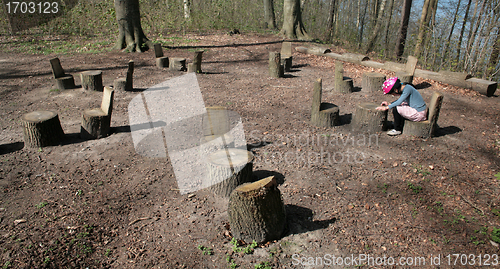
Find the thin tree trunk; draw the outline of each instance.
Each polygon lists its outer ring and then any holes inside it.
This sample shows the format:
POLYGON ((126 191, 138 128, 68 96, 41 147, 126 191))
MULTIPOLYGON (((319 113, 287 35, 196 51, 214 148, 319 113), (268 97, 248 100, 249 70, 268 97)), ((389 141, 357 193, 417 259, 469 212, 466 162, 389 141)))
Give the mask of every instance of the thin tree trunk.
POLYGON ((385 35, 385 41, 384 39, 385 47, 385 51, 384 55, 388 56, 389 54, 389 34, 390 26, 392 18, 393 9, 394 5, 394 0, 389 0, 389 11, 388 13, 389 15, 386 21, 386 23, 385 30, 386 28, 385 35))
POLYGON ((399 61, 402 56, 404 52, 406 40, 408 29, 409 19, 411 10, 412 0, 404 0, 403 6, 402 9, 402 13, 400 26, 398 30, 398 36, 395 49, 396 57, 399 61))
POLYGON ((274 1, 272 0, 265 0, 263 1, 264 7, 264 18, 265 28, 269 29, 273 29, 273 30, 277 28, 276 25, 275 15, 274 10, 274 1))
MULTIPOLYGON (((500 27, 497 27, 496 35, 496 39, 495 40, 487 67, 484 77, 484 78, 488 78, 491 79, 491 75, 495 73, 496 72, 494 72, 499 61, 500 55, 500 27)), ((494 9, 494 13, 496 18, 497 23, 498 22, 500 13, 500 7, 496 6, 494 9)))
POLYGON ((191 19, 191 4, 190 0, 183 0, 184 16, 185 20, 188 21, 191 19))
POLYGON ((380 5, 378 13, 377 11, 378 16, 376 19, 375 25, 366 47, 366 54, 367 54, 372 51, 375 44, 377 40, 378 34, 379 34, 382 23, 382 17, 384 13, 387 0, 381 0, 380 5))
POLYGON ((329 18, 328 16, 327 27, 328 31, 327 38, 328 41, 333 41, 333 39, 335 31, 334 27, 334 23, 336 19, 335 15, 336 13, 336 0, 331 0, 330 3, 329 18))
POLYGON ((422 10, 419 26, 419 30, 415 50, 415 55, 417 58, 421 56, 421 51, 423 46, 425 33, 427 32, 426 30, 428 23, 429 22, 425 20, 429 17, 427 15, 430 4, 430 0, 425 0, 424 3, 422 10))
POLYGON ((458 0, 457 7, 454 14, 451 29, 447 38, 447 40, 441 57, 442 59, 441 63, 441 67, 442 67, 445 60, 446 59, 447 59, 449 47, 451 42, 451 38, 454 31, 455 26, 457 21, 459 9, 460 8, 461 0, 458 0))
POLYGON ((458 41, 457 47, 457 52, 455 61, 457 62, 457 70, 459 70, 462 65, 461 64, 460 58, 461 54, 461 48, 466 24, 468 20, 469 13, 472 0, 469 0, 467 6, 466 11, 464 16, 461 30, 460 35, 458 41))
POLYGON ((480 23, 482 18, 483 11, 487 0, 483 0, 479 13, 478 17, 475 22, 475 25, 472 30, 470 35, 469 36, 466 55, 467 57, 464 68, 466 71, 472 64, 472 52, 474 48, 473 46, 475 42, 476 36, 477 33, 480 27, 480 23))

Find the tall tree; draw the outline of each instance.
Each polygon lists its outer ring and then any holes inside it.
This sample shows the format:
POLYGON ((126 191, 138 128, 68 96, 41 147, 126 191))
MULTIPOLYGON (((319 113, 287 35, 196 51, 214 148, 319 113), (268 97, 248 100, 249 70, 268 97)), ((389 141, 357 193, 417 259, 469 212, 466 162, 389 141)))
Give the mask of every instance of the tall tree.
POLYGON ((423 6, 420 20, 419 27, 418 35, 415 50, 415 56, 417 57, 421 56, 421 53, 423 49, 425 42, 425 36, 429 31, 429 25, 431 20, 432 14, 432 8, 434 5, 434 1, 437 5, 437 0, 425 0, 423 6))
POLYGON ((119 35, 115 47, 117 49, 126 49, 130 52, 142 52, 148 49, 151 43, 145 35, 142 29, 140 19, 139 0, 114 0, 116 16, 119 29, 119 35))
POLYGON ((394 6, 394 0, 389 0, 389 5, 388 16, 386 20, 385 31, 385 41, 384 39, 385 47, 385 55, 388 56, 389 54, 389 36, 390 26, 392 19, 393 10, 394 6))
MULTIPOLYGON (((494 43, 490 57, 484 77, 485 78, 491 78, 492 75, 498 71, 495 71, 495 70, 500 58, 500 27, 497 26, 495 42, 494 43)), ((500 5, 498 5, 494 7, 494 14, 496 18, 497 22, 498 22, 500 14, 500 5)))
POLYGON ((453 23, 452 21, 451 29, 447 38, 446 43, 444 47, 443 52, 441 58, 443 59, 441 65, 441 67, 443 62, 444 64, 446 57, 447 59, 449 47, 451 42, 451 38, 455 28, 456 22, 458 18, 458 13, 460 8, 461 0, 458 0, 457 8, 456 9, 453 18, 453 23))
POLYGON ((276 25, 275 15, 274 10, 274 1, 272 0, 263 0, 264 6, 264 18, 265 28, 269 29, 273 29, 273 30, 277 28, 276 25))
POLYGON ((459 68, 462 66, 461 63, 460 59, 461 55, 461 51, 462 43, 465 31, 466 25, 468 20, 470 8, 472 3, 472 0, 469 0, 467 5, 465 14, 463 20, 461 29, 460 34, 458 40, 457 48, 457 52, 455 61, 457 62, 457 68, 459 68))
POLYGON ((380 1, 378 10, 375 14, 377 15, 374 28, 368 40, 365 52, 368 53, 372 51, 378 36, 382 23, 382 17, 384 13, 387 0, 382 0, 380 1))
POLYGON ((330 3, 330 7, 328 19, 327 24, 327 32, 328 30, 327 39, 329 41, 333 41, 333 38, 336 32, 337 26, 337 13, 338 15, 337 1, 335 0, 331 0, 330 3))
POLYGON ((308 35, 305 30, 302 20, 301 11, 300 0, 284 0, 284 10, 283 14, 284 20, 282 29, 281 34, 288 38, 293 39, 302 39, 300 40, 310 39, 308 35))
POLYGON ((183 0, 184 17, 186 21, 189 21, 191 18, 191 1, 189 0, 183 0))

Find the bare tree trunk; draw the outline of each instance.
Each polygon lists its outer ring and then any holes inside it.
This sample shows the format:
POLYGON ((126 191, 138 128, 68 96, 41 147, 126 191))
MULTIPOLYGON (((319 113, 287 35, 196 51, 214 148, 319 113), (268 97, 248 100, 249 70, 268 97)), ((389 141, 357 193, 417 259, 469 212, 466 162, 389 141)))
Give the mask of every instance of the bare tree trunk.
POLYGON ((264 5, 264 18, 265 28, 269 29, 273 29, 273 30, 277 28, 276 25, 275 15, 274 10, 274 1, 272 0, 265 0, 263 1, 264 5))
POLYGON ((389 0, 389 9, 388 13, 389 15, 386 21, 386 24, 385 29, 386 29, 385 34, 385 38, 384 42, 385 46, 385 51, 384 55, 388 56, 389 54, 389 33, 390 27, 394 5, 394 0, 389 0))
POLYGON ((398 36, 396 44, 395 53, 398 60, 402 57, 405 47, 406 40, 408 29, 409 19, 411 10, 412 0, 404 0, 402 9, 402 13, 400 26, 398 30, 398 36))
POLYGON ((119 30, 119 35, 115 47, 117 49, 125 49, 131 52, 142 52, 148 50, 150 45, 150 41, 146 37, 141 27, 139 5, 139 0, 114 0, 116 13, 119 30))
MULTIPOLYGON (((473 46, 475 42, 477 32, 480 27, 480 24, 482 17, 483 12, 486 4, 486 0, 483 0, 479 13, 479 14, 475 22, 475 24, 469 35, 469 39, 468 39, 465 64, 464 69, 467 70, 470 66, 472 63, 472 57, 471 59, 472 52, 474 48, 473 46)), ((475 15, 477 10, 478 9, 475 9, 475 15)))
POLYGON ((384 13, 387 0, 381 0, 379 10, 380 11, 376 12, 378 16, 376 19, 375 25, 371 35, 369 38, 366 49, 366 54, 367 54, 372 51, 377 39, 378 35, 379 34, 382 22, 382 17, 384 13))
POLYGON ((453 18, 451 29, 447 38, 447 39, 441 58, 442 58, 441 63, 441 68, 446 58, 447 59, 449 47, 451 42, 451 38, 454 31, 454 30, 458 16, 459 8, 460 8, 461 0, 458 0, 457 8, 456 9, 453 18))
POLYGON ((422 10, 419 26, 419 30, 415 49, 415 53, 414 53, 417 58, 421 55, 421 51, 423 46, 425 33, 427 32, 427 29, 428 21, 425 20, 429 17, 427 15, 431 0, 425 0, 424 3, 422 10))
POLYGON ((328 16, 327 27, 328 31, 327 38, 328 41, 333 41, 333 38, 336 31, 335 29, 336 27, 336 23, 335 23, 337 19, 335 15, 336 15, 336 0, 331 0, 330 3, 329 18, 328 16))
MULTIPOLYGON (((359 13, 358 16, 358 23, 360 28, 359 30, 358 45, 358 49, 359 47, 360 49, 363 42, 363 35, 365 23, 366 12, 366 8, 363 9, 363 13, 359 18, 359 13)), ((359 5, 360 3, 360 1, 358 0, 359 5)), ((359 9, 359 6, 358 7, 359 9)))
MULTIPOLYGON (((494 72, 499 61, 500 55, 500 28, 498 28, 496 32, 496 37, 492 50, 490 57, 485 74, 484 73, 484 78, 488 78, 491 79, 492 74, 497 73, 495 72, 494 72)), ((500 7, 498 6, 497 5, 494 9, 494 13, 497 21, 497 23, 499 18, 500 12, 500 7)))
POLYGON ((284 0, 284 12, 283 14, 284 18, 283 27, 282 26, 281 34, 286 37, 292 39, 296 39, 305 40, 310 38, 306 32, 304 26, 302 22, 301 13, 300 0, 284 0))
POLYGON ((460 34, 458 41, 458 47, 456 56, 457 68, 458 70, 462 66, 461 63, 460 59, 461 53, 461 48, 466 24, 468 20, 470 8, 471 6, 472 0, 469 0, 463 20, 462 26, 460 34))
POLYGON ((185 20, 188 21, 191 19, 191 1, 189 0, 183 0, 184 16, 185 20))

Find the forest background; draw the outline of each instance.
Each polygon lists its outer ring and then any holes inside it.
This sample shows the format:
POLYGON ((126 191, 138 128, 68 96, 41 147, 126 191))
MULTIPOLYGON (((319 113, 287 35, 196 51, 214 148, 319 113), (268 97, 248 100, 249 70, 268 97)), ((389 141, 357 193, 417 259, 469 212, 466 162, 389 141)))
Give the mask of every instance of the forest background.
MULTIPOLYGON (((445 70, 468 73, 475 77, 498 81, 500 74, 499 56, 500 46, 500 0, 313 0, 292 0, 300 5, 301 17, 308 39, 322 44, 338 46, 350 52, 365 54, 380 60, 400 60, 409 55, 417 56, 421 68, 434 71, 445 70), (400 39, 405 10, 409 13, 406 38, 400 39)), ((237 29, 241 32, 271 33, 278 34, 283 24, 284 2, 290 0, 264 0, 256 1, 234 0, 140 0, 141 25, 146 35, 150 40, 166 45, 173 44, 175 37, 189 32, 204 33, 237 29)), ((0 36, 11 36, 12 40, 1 45, 8 45, 13 51, 30 53, 87 52, 100 52, 112 49, 118 33, 114 1, 80 0, 52 1, 59 3, 57 14, 40 14, 44 19, 26 20, 26 26, 10 24, 7 6, 8 1, 4 0, 0 15, 0 36), (38 51, 32 51, 34 42, 40 45, 38 51), (31 22, 38 23, 32 28, 31 22)))

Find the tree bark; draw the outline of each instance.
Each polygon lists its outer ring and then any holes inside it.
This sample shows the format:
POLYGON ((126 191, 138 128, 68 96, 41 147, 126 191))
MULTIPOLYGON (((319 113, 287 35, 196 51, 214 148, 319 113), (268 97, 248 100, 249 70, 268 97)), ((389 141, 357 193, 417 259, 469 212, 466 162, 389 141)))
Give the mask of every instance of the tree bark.
POLYGON ((415 49, 415 55, 418 59, 421 55, 421 51, 423 46, 425 35, 427 31, 428 21, 427 22, 428 15, 427 15, 430 5, 431 0, 425 0, 424 3, 422 10, 419 26, 417 41, 415 49))
POLYGON ((376 133, 382 131, 386 129, 387 114, 387 110, 383 111, 379 110, 376 110, 377 104, 371 103, 362 103, 357 105, 355 113, 353 117, 353 130, 355 131, 371 133, 376 133))
POLYGON ((252 176, 253 160, 254 156, 251 152, 244 150, 232 148, 227 149, 227 148, 215 152, 209 155, 208 166, 208 172, 211 185, 208 189, 215 194, 222 197, 229 197, 232 191, 238 186, 251 180, 252 176))
MULTIPOLYGON (((453 21, 451 27, 451 29, 447 38, 447 40, 441 57, 442 59, 446 59, 448 55, 448 52, 451 41, 452 34, 453 34, 457 19, 458 19, 458 14, 461 2, 461 0, 458 0, 457 8, 456 9, 453 17, 453 21)), ((442 63, 441 66, 442 68, 442 63)), ((442 62, 444 62, 443 60, 442 62)))
POLYGON ((245 184, 237 188, 231 193, 229 202, 228 211, 229 221, 232 235, 237 239, 242 240, 248 243, 255 241, 258 243, 263 243, 272 240, 280 239, 284 231, 286 222, 286 214, 284 205, 281 194, 277 186, 276 180, 272 177, 268 177, 253 183, 245 184))
POLYGON ((465 14, 463 20, 459 38, 458 41, 456 58, 455 60, 457 63, 457 69, 459 69, 461 65, 460 57, 461 51, 462 42, 465 30, 466 27, 465 27, 468 20, 469 13, 472 0, 469 0, 467 6, 465 14))
POLYGON ((151 43, 146 37, 141 27, 139 5, 139 0, 114 0, 116 16, 119 29, 119 35, 116 43, 115 48, 120 50, 125 49, 129 52, 142 52, 148 50, 151 45, 151 43))
POLYGON ((52 111, 37 111, 25 114, 21 117, 21 122, 23 126, 24 139, 25 147, 30 148, 36 148, 55 145, 61 142, 64 136, 64 133, 61 126, 57 113, 52 111))
POLYGON ((293 39, 306 40, 310 38, 306 32, 302 21, 301 14, 300 0, 284 0, 284 20, 282 29, 281 34, 287 38, 293 39))
POLYGON ((276 25, 275 15, 274 10, 274 1, 272 0, 263 0, 264 8, 264 25, 266 29, 271 29, 273 30, 277 28, 276 25))
POLYGON ((412 0, 404 0, 402 11, 401 21, 400 26, 398 30, 398 34, 395 51, 396 56, 397 60, 400 60, 404 52, 405 47, 409 21, 411 10, 412 0))
POLYGON ((367 43, 366 52, 367 55, 370 51, 372 51, 378 36, 381 27, 382 21, 382 17, 384 13, 387 0, 381 0, 380 6, 378 12, 377 10, 378 17, 377 15, 375 25, 374 27, 367 43))

